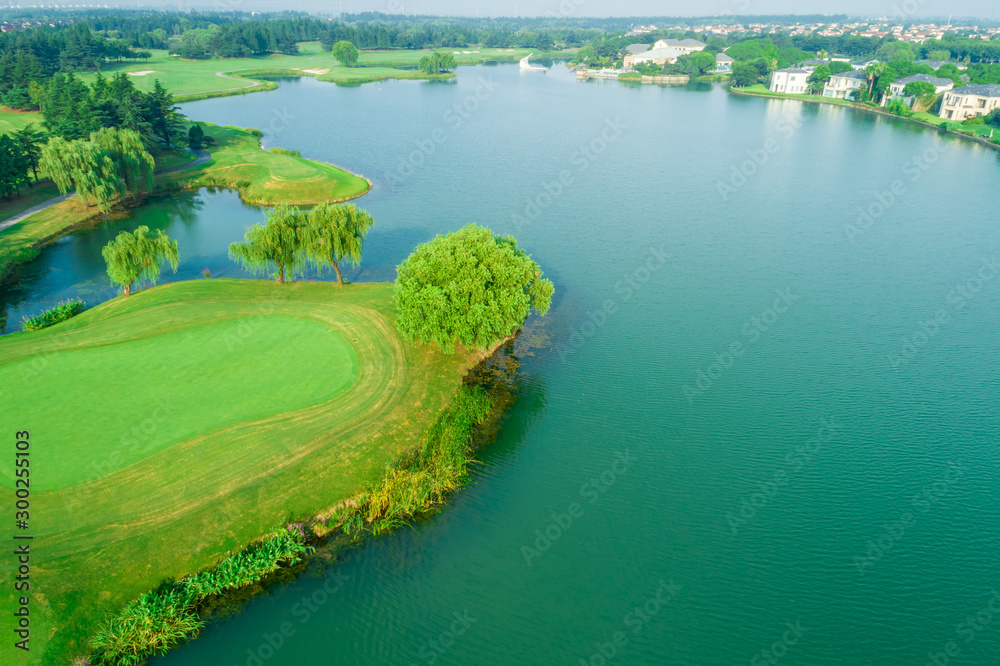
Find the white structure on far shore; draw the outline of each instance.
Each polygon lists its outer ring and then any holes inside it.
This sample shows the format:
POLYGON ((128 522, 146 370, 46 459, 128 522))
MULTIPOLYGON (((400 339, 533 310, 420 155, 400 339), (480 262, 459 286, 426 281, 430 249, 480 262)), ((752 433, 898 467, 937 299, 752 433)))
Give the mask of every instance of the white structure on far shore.
POLYGON ((810 68, 796 68, 792 67, 773 71, 769 88, 771 92, 787 94, 808 94, 808 79, 810 75, 814 70, 810 68))

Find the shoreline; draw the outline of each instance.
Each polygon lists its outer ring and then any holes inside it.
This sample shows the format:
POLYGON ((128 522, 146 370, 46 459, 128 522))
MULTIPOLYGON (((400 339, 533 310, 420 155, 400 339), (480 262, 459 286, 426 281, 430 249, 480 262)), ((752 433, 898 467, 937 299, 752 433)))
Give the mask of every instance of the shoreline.
MULTIPOLYGON (((417 444, 397 452, 384 462, 379 479, 359 492, 326 507, 284 520, 277 530, 254 538, 241 548, 229 551, 210 565, 165 582, 138 598, 147 600, 150 595, 170 596, 168 590, 182 588, 188 579, 211 576, 267 541, 291 532, 302 547, 300 556, 278 558, 252 580, 191 602, 186 608, 201 625, 184 636, 165 638, 154 654, 162 655, 198 638, 203 627, 226 621, 241 613, 254 598, 297 580, 309 569, 318 570, 324 577, 336 579, 341 557, 379 537, 391 534, 401 527, 412 526, 438 513, 469 481, 475 453, 494 442, 503 418, 517 399, 519 364, 511 362, 519 332, 486 350, 462 350, 469 362, 440 411, 421 433, 417 444), (380 493, 381 484, 397 485, 401 475, 408 471, 430 470, 434 475, 450 478, 452 482, 423 505, 412 506, 392 502, 392 497, 380 493), (428 449, 448 448, 458 445, 465 463, 455 470, 452 455, 433 458, 429 467, 422 457, 428 449), (368 499, 373 494, 390 505, 372 520, 372 506, 368 499)), ((134 599, 93 625, 98 629, 90 635, 91 640, 118 617, 128 618, 126 610, 139 599, 134 599)), ((78 657, 116 658, 114 654, 93 653, 89 650, 78 657)))
POLYGON ((944 128, 918 119, 895 115, 881 108, 875 108, 845 100, 834 100, 817 95, 801 96, 767 92, 748 91, 734 88, 729 86, 728 92, 735 95, 772 99, 777 99, 842 107, 865 112, 919 125, 926 128, 932 129, 940 133, 950 135, 1000 152, 1000 144, 993 143, 988 140, 944 128))
MULTIPOLYGON (((225 145, 216 145, 214 151, 207 150, 208 159, 199 158, 178 168, 165 169, 155 176, 154 185, 151 190, 122 198, 115 202, 107 216, 94 207, 80 208, 75 192, 57 197, 62 200, 0 229, 0 235, 9 230, 22 229, 36 216, 60 207, 77 209, 66 211, 67 221, 53 231, 37 236, 20 247, 16 255, 0 266, 0 286, 4 285, 14 274, 19 266, 34 259, 42 248, 75 231, 91 227, 104 219, 121 219, 128 216, 151 197, 204 188, 226 189, 235 191, 243 202, 253 205, 266 206, 274 205, 275 201, 256 198, 249 193, 253 182, 244 180, 228 180, 217 176, 228 167, 212 163, 217 153, 226 150, 225 145)), ((342 203, 360 198, 372 191, 373 185, 368 178, 326 162, 299 157, 283 156, 292 159, 323 165, 364 181, 366 185, 364 190, 341 197, 318 197, 292 198, 288 203, 298 206, 311 206, 323 203, 342 203)), ((261 147, 259 136, 242 128, 226 127, 254 137, 261 153, 275 155, 261 147)), ((202 123, 206 128, 221 127, 208 123, 202 123)))

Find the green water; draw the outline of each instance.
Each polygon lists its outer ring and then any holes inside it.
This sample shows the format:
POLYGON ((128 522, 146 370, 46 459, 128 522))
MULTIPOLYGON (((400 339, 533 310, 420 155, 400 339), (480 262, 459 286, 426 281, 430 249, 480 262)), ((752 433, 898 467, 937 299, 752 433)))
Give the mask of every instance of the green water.
MULTIPOLYGON (((1000 416, 1000 281, 992 264, 1000 253, 996 194, 1000 176, 998 154, 896 121, 836 107, 730 96, 721 88, 660 88, 579 82, 563 68, 528 75, 506 66, 462 68, 455 83, 390 82, 346 89, 309 80, 286 82, 274 92, 191 103, 184 112, 202 120, 265 129, 265 142, 341 165, 374 180, 375 190, 359 202, 377 219, 357 279, 386 279, 415 244, 473 221, 516 235, 556 283, 557 296, 546 325, 553 349, 523 359, 524 389, 470 485, 434 520, 352 551, 337 567, 278 589, 157 663, 192 665, 245 664, 916 664, 989 664, 1000 656, 1000 546, 1000 416)), ((186 228, 192 238, 253 223, 261 214, 235 206, 231 195, 197 195, 204 208, 186 228)))

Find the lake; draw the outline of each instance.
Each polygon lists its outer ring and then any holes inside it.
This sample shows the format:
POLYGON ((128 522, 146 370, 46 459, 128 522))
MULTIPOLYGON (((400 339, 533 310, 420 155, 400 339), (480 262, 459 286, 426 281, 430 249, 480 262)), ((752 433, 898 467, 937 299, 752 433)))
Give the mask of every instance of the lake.
MULTIPOLYGON (((713 86, 662 87, 579 81, 560 64, 544 74, 502 65, 461 68, 452 82, 388 82, 345 88, 308 79, 283 80, 278 91, 189 103, 182 110, 194 119, 264 129, 264 145, 296 150, 371 178, 375 189, 357 202, 375 217, 362 264, 348 279, 387 280, 416 244, 474 221, 517 237, 555 283, 557 294, 544 326, 552 348, 522 359, 523 387, 494 444, 482 451, 473 481, 435 518, 354 550, 323 577, 307 575, 252 604, 156 664, 334 664, 908 664, 943 663, 986 664, 1000 655, 1000 482, 1000 412, 1000 271, 996 200, 999 154, 901 121, 831 106, 734 96, 713 86)), ((180 195, 142 207, 131 221, 73 235, 46 249, 4 296, 12 323, 54 301, 80 294, 92 305, 114 295, 103 275, 100 247, 118 230, 144 223, 167 230, 180 244, 182 266, 167 279, 242 275, 225 252, 264 212, 242 206, 233 193, 180 195)))

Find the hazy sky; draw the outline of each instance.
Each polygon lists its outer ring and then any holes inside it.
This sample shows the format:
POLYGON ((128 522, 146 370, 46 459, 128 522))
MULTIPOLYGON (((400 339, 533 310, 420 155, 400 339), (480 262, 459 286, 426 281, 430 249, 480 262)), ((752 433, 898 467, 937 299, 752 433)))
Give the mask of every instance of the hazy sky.
POLYGON ((512 16, 517 12, 523 16, 551 15, 564 16, 697 16, 734 14, 835 13, 870 16, 918 17, 937 16, 974 16, 987 19, 1000 17, 998 0, 705 0, 701 2, 689 0, 335 0, 145 0, 141 4, 147 6, 179 6, 214 7, 247 10, 288 8, 314 12, 337 13, 342 7, 344 12, 379 11, 390 13, 408 13, 462 15, 512 16))

